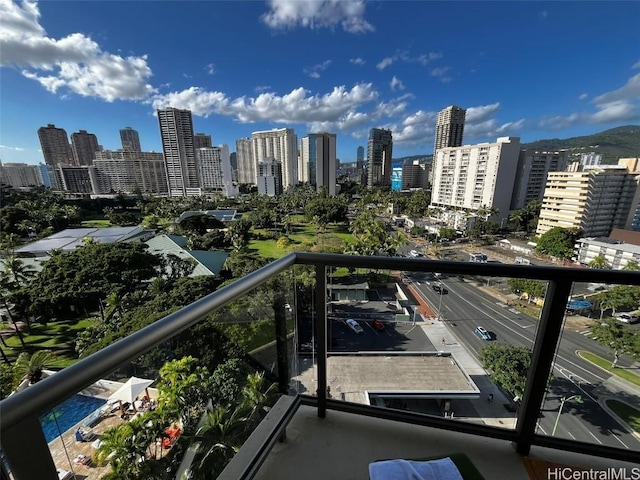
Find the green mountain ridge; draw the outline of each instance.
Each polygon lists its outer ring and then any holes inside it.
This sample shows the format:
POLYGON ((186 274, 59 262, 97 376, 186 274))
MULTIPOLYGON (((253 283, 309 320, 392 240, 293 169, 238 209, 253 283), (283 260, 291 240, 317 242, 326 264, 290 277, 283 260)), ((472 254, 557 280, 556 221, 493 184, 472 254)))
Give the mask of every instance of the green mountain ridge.
MULTIPOLYGON (((619 158, 640 157, 640 125, 628 125, 614 128, 590 135, 561 139, 557 138, 551 139, 544 139, 522 144, 523 149, 537 151, 557 151, 563 149, 569 150, 571 161, 580 160, 580 154, 593 152, 603 154, 603 164, 616 164, 619 158)), ((432 156, 432 154, 424 154, 393 159, 393 164, 432 156)))

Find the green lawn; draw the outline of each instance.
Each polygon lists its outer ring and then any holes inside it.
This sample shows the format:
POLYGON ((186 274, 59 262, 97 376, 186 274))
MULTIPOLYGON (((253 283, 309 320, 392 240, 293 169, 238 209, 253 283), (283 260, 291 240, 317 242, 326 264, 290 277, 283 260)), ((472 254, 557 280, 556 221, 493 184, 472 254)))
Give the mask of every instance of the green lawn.
POLYGON ((627 404, 613 399, 610 399, 606 401, 607 406, 631 427, 636 433, 640 433, 640 411, 631 406, 627 404))
MULTIPOLYGON (((55 321, 49 322, 45 325, 41 323, 32 323, 31 334, 25 328, 22 332, 28 352, 33 352, 39 350, 52 350, 59 359, 55 366, 65 367, 77 361, 77 356, 74 349, 76 335, 81 331, 88 327, 97 323, 96 320, 85 319, 77 322, 66 320, 55 321)), ((17 356, 22 350, 21 344, 17 334, 6 339, 6 343, 9 348, 5 348, 5 352, 10 356, 17 356)))
POLYGON ((585 359, 609 372, 618 376, 640 387, 640 376, 626 369, 617 367, 612 369, 611 360, 605 359, 590 352, 583 351, 579 351, 578 354, 585 359))
POLYGON ((83 221, 81 222, 81 226, 87 228, 104 228, 112 226, 111 222, 109 220, 105 219, 96 219, 94 220, 89 220, 83 221))
MULTIPOLYGON (((278 239, 254 239, 249 242, 248 248, 256 251, 262 256, 268 258, 279 258, 292 251, 300 250, 329 251, 342 250, 343 243, 353 241, 352 235, 348 232, 348 228, 344 225, 328 225, 324 234, 318 234, 316 227, 312 224, 294 224, 292 227, 292 233, 288 235, 290 243, 286 249, 279 248, 276 243, 278 239)), ((253 229, 254 236, 259 235, 264 235, 268 233, 265 229, 253 229)))

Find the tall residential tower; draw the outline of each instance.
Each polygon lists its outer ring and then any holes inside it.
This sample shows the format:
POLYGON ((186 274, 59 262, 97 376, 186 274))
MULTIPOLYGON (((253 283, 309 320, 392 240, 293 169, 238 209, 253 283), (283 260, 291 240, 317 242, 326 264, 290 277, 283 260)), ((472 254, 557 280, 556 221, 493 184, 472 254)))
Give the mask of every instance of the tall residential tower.
POLYGON ((393 144, 391 131, 386 129, 372 128, 369 134, 367 157, 367 188, 372 189, 378 187, 391 187, 392 154, 393 144))
POLYGON ((194 137, 191 111, 169 107, 157 111, 166 167, 170 195, 175 196, 197 195, 201 193, 199 178, 194 147, 194 137))
POLYGON ((74 160, 74 164, 80 166, 91 166, 96 156, 96 152, 100 149, 96 135, 89 133, 85 130, 81 130, 71 135, 72 148, 74 160))
POLYGON ((58 128, 53 124, 49 124, 45 127, 38 128, 38 134, 44 159, 47 165, 55 166, 61 164, 73 164, 73 154, 66 131, 62 128, 58 128))
MULTIPOLYGON (((452 147, 457 147, 462 146, 465 120, 466 114, 466 110, 456 106, 449 106, 437 113, 434 144, 434 160, 438 149, 452 147)), ((433 184, 434 171, 433 166, 429 178, 433 184)))
POLYGON ((126 151, 130 151, 141 152, 141 146, 139 138, 138 132, 131 127, 126 127, 120 130, 120 134, 122 149, 126 151))
POLYGON ((336 171, 337 167, 336 152, 336 134, 324 133, 317 133, 315 134, 310 134, 301 140, 299 173, 300 175, 300 181, 315 186, 318 193, 324 187, 328 195, 336 195, 336 171))
POLYGON ((254 164, 257 165, 265 159, 270 157, 281 163, 282 173, 282 185, 283 189, 295 185, 299 182, 298 173, 298 146, 297 137, 293 129, 288 128, 265 131, 252 132, 252 144, 254 164))

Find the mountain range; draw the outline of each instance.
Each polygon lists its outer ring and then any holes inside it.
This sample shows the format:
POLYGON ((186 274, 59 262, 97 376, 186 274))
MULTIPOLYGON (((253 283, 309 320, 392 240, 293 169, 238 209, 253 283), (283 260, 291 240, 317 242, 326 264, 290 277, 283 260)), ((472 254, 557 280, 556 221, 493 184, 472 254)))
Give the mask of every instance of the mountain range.
MULTIPOLYGON (((619 158, 640 157, 640 126, 634 125, 627 125, 614 128, 590 135, 560 139, 559 138, 539 140, 521 145, 524 149, 538 151, 555 151, 563 149, 570 150, 570 161, 579 160, 580 154, 594 152, 603 155, 602 164, 616 164, 619 158)), ((397 164, 432 156, 432 153, 392 159, 393 163, 397 164)))

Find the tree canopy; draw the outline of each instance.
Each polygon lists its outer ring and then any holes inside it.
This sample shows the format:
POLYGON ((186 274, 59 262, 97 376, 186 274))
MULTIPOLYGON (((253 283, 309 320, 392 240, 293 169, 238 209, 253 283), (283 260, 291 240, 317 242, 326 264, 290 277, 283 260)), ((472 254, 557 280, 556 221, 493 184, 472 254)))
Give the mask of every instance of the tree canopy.
POLYGON ((497 385, 512 393, 516 396, 522 397, 525 389, 529 368, 531 361, 531 352, 528 348, 509 345, 501 342, 497 342, 482 348, 479 353, 484 368, 490 371, 490 376, 497 385))
POLYGON ((568 229, 560 227, 554 227, 542 235, 538 240, 536 250, 540 253, 564 259, 569 259, 573 256, 575 243, 581 234, 580 230, 574 229, 568 229))

